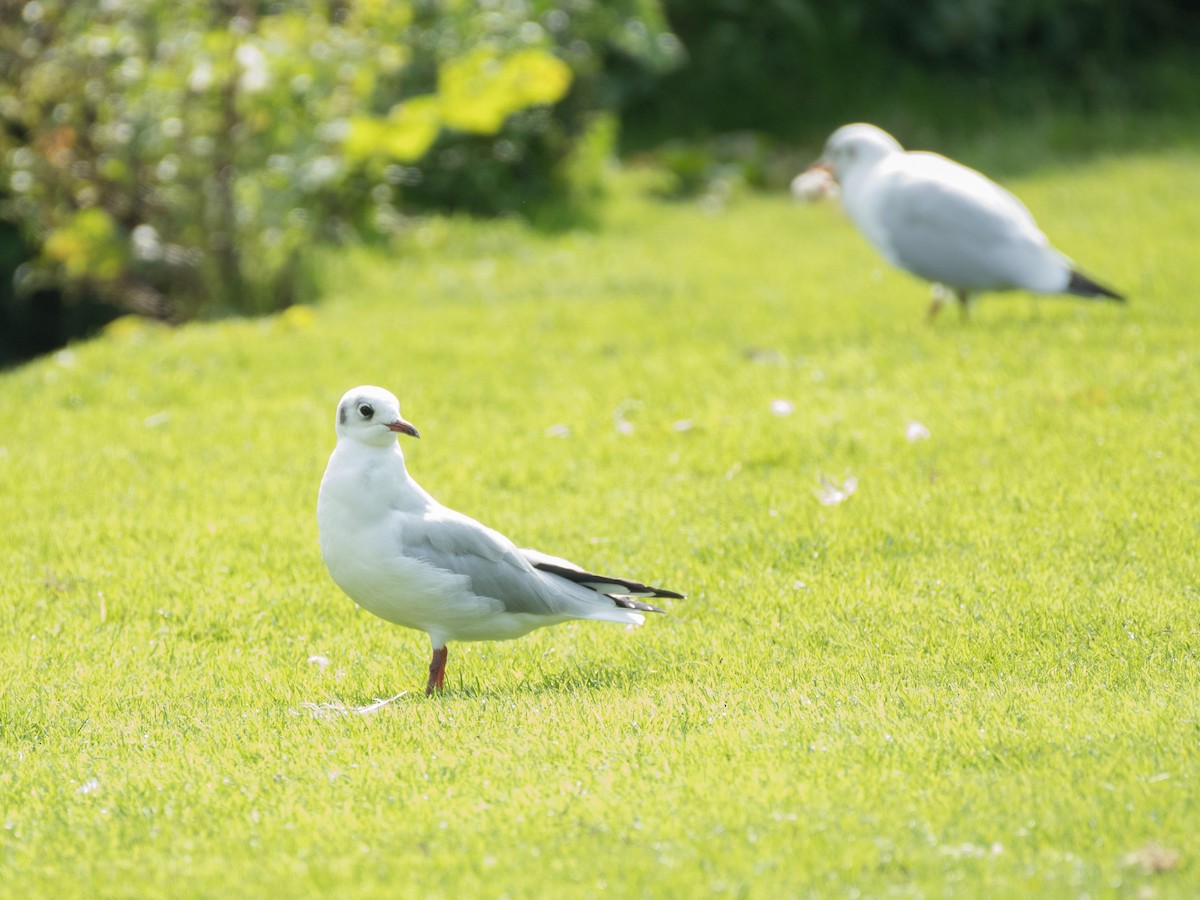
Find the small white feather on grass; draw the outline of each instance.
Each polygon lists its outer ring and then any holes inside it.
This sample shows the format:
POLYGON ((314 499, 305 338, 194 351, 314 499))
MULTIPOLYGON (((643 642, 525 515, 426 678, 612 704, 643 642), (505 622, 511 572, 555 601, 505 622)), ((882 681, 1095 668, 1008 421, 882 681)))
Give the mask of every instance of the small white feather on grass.
POLYGON ((338 701, 322 703, 304 702, 299 705, 301 709, 310 713, 313 718, 325 718, 352 714, 367 715, 376 712, 407 694, 407 691, 403 691, 392 697, 385 699, 378 699, 367 705, 356 707, 348 707, 338 701))
POLYGON ((822 505, 829 506, 839 505, 849 499, 856 492, 858 485, 857 477, 848 474, 840 486, 828 479, 824 474, 819 474, 820 487, 814 490, 815 495, 822 505))
POLYGON ((928 428, 919 422, 915 421, 910 421, 906 427, 905 433, 906 439, 910 442, 915 442, 929 439, 931 434, 928 428))

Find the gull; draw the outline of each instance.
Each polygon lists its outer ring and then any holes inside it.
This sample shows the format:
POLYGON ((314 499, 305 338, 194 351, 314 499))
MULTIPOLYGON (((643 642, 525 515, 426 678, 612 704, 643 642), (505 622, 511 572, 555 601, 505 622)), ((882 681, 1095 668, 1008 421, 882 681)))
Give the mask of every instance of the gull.
POLYGON ((927 316, 932 321, 945 301, 948 290, 955 295, 965 316, 973 292, 1019 289, 1048 294, 1071 294, 1089 298, 1123 301, 1123 296, 1080 273, 1069 259, 1053 248, 1027 208, 1014 195, 978 172, 933 152, 906 152, 893 137, 875 126, 861 123, 842 126, 829 137, 821 157, 810 170, 828 170, 840 187, 843 208, 868 241, 893 265, 933 283, 933 300, 927 316))
POLYGON ((442 690, 448 653, 447 641, 511 640, 538 628, 579 618, 635 625, 643 624, 646 612, 664 612, 638 598, 682 598, 681 594, 629 579, 596 574, 564 559, 518 547, 507 538, 467 516, 443 506, 413 480, 407 470, 397 435, 420 436, 416 428, 402 417, 396 397, 381 387, 361 386, 348 391, 338 404, 335 422, 337 441, 320 485, 317 514, 321 552, 332 579, 359 606, 389 622, 428 633, 433 648, 426 694, 442 690))

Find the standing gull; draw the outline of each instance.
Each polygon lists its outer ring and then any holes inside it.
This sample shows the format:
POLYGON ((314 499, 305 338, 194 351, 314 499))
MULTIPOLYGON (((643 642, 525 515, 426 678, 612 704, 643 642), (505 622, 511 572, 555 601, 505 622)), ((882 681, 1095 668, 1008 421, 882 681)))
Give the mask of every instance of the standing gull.
POLYGON ((322 556, 335 583, 361 607, 390 622, 428 633, 433 649, 426 694, 442 691, 449 641, 505 640, 519 637, 536 628, 577 618, 641 625, 644 612, 664 612, 637 598, 682 598, 681 594, 628 579, 597 575, 566 560, 516 546, 501 534, 439 503, 409 476, 396 434, 420 437, 415 427, 401 417, 398 399, 383 388, 362 385, 347 392, 338 405, 336 419, 337 442, 320 485, 317 514, 322 556))
POLYGON ((863 235, 893 265, 934 283, 933 300, 928 316, 932 320, 945 301, 946 289, 953 291, 965 315, 971 293, 1017 289, 1049 294, 1071 294, 1089 298, 1123 301, 1125 297, 1079 273, 1068 258, 1054 249, 1020 200, 982 174, 933 152, 906 152, 892 136, 868 123, 842 126, 828 139, 822 156, 813 168, 829 170, 840 186, 843 207, 863 235))

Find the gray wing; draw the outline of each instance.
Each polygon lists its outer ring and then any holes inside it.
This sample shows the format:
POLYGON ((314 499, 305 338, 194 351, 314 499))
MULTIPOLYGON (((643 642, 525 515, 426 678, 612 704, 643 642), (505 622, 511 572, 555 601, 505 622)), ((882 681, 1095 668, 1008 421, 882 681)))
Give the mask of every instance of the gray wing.
POLYGON ((891 173, 881 191, 878 213, 889 242, 892 260, 901 267, 928 280, 962 288, 998 288, 1019 286, 1025 269, 1039 262, 1049 243, 1023 204, 1013 195, 979 173, 933 154, 907 154, 904 167, 891 173))
POLYGON ((402 526, 401 537, 404 553, 445 571, 469 578, 473 593, 500 601, 508 612, 546 615, 569 614, 574 612, 571 596, 560 591, 530 564, 516 547, 504 536, 466 516, 443 508, 425 515, 408 517, 402 526))

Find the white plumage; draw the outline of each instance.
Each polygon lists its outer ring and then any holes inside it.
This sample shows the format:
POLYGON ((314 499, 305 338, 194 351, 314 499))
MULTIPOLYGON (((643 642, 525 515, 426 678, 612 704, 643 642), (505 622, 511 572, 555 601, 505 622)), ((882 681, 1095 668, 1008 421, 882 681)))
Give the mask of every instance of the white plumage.
POLYGON ((416 428, 402 418, 397 398, 382 388, 365 386, 348 391, 339 403, 336 422, 338 441, 321 482, 317 510, 322 556, 335 583, 361 607, 390 622, 428 633, 434 650, 427 693, 442 687, 448 641, 504 640, 519 637, 536 628, 573 619, 590 619, 640 625, 645 613, 662 611, 634 598, 682 596, 630 580, 593 574, 563 559, 518 548, 503 535, 439 503, 409 476, 396 434, 418 435, 416 428))
POLYGON ((894 138, 871 124, 851 124, 838 129, 829 139, 816 167, 829 170, 840 185, 842 205, 854 223, 889 263, 936 284, 930 318, 937 313, 945 293, 939 286, 953 290, 965 311, 971 293, 1017 289, 1050 294, 1073 294, 1090 298, 1125 299, 1076 271, 1069 259, 1052 247, 1026 207, 1015 196, 980 173, 932 152, 906 152, 894 138))

